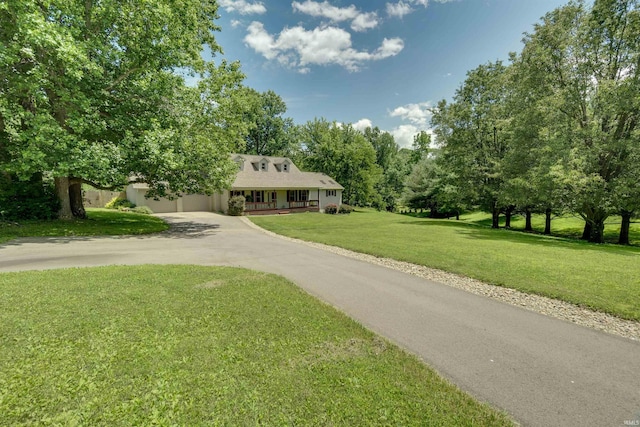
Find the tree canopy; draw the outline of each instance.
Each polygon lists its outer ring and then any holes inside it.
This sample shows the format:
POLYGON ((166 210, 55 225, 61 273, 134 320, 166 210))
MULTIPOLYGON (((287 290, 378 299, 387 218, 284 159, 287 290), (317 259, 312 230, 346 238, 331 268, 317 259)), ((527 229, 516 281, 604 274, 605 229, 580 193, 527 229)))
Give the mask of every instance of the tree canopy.
POLYGON ((47 0, 25 0, 0 4, 0 170, 27 180, 37 173, 53 177, 61 204, 60 217, 83 216, 80 187, 83 182, 99 187, 122 187, 132 179, 150 184, 150 195, 179 194, 183 192, 209 192, 227 185, 234 168, 228 154, 242 145, 246 128, 242 119, 246 103, 246 91, 241 86, 243 77, 238 64, 215 64, 203 60, 201 53, 206 46, 214 54, 220 51, 212 32, 219 30, 214 21, 218 17, 216 1, 191 0, 144 2, 47 0), (197 87, 187 87, 184 76, 199 76, 203 78, 197 87))
MULTIPOLYGON (((639 144, 638 121, 640 114, 640 14, 638 0, 596 0, 590 8, 582 1, 573 1, 547 14, 525 38, 522 53, 512 55, 510 64, 489 63, 469 72, 452 103, 440 102, 433 115, 434 131, 442 148, 441 172, 435 176, 440 182, 446 177, 466 203, 493 212, 495 228, 498 213, 520 209, 530 215, 532 210, 544 211, 548 216, 553 212, 571 211, 585 220, 584 238, 594 242, 603 242, 604 220, 615 212, 623 217, 622 231, 628 229, 628 220, 638 209, 637 177, 639 144)), ((621 232, 621 244, 628 241, 621 232)))

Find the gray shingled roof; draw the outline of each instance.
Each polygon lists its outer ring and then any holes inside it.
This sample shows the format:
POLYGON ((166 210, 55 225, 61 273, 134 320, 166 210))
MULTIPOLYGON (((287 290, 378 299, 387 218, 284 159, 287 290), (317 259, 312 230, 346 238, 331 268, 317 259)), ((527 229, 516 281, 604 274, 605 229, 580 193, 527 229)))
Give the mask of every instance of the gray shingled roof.
POLYGON ((239 170, 231 189, 270 189, 274 190, 281 189, 332 189, 341 190, 344 188, 332 178, 322 173, 308 172, 301 172, 291 160, 285 157, 258 156, 254 155, 235 154, 231 157, 237 161, 244 160, 244 166, 239 170), (261 170, 260 163, 264 160, 267 164, 267 171, 261 170), (288 164, 288 171, 284 171, 283 164, 288 164), (257 168, 252 165, 257 164, 257 168))

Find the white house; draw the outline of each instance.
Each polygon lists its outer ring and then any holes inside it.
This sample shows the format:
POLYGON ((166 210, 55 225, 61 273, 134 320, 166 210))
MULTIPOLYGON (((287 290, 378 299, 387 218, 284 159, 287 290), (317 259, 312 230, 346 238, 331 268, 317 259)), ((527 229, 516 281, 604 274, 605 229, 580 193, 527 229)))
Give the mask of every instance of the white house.
POLYGON ((235 195, 243 195, 246 200, 246 214, 264 214, 282 212, 321 211, 329 204, 341 205, 343 187, 332 178, 322 173, 302 172, 289 158, 238 154, 234 154, 233 159, 238 165, 238 172, 230 190, 210 196, 197 194, 184 196, 171 200, 167 199, 153 200, 144 197, 148 189, 147 184, 131 184, 126 189, 127 199, 139 206, 146 205, 155 212, 220 211, 227 212, 229 198, 235 195))

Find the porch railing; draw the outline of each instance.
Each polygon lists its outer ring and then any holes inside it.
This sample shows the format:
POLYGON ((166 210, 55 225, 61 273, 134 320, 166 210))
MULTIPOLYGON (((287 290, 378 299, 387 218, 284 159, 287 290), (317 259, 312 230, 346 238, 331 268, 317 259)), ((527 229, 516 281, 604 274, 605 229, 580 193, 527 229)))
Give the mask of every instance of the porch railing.
POLYGON ((245 211, 264 210, 273 210, 277 209, 277 203, 275 202, 246 202, 245 205, 245 211))
POLYGON ((297 201, 287 202, 289 203, 289 207, 290 209, 301 208, 318 207, 318 200, 310 200, 308 201, 297 201))

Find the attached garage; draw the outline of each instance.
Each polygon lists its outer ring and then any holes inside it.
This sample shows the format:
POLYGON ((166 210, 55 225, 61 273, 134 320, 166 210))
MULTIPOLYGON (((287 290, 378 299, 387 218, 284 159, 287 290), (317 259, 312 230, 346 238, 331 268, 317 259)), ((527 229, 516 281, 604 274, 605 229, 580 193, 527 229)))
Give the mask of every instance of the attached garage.
POLYGON ((145 198, 148 188, 147 184, 141 184, 137 183, 128 186, 126 190, 127 199, 138 206, 147 206, 155 213, 187 212, 194 211, 211 211, 213 202, 212 196, 202 195, 197 194, 191 195, 185 195, 182 197, 171 200, 164 198, 157 200, 150 198, 145 198))
POLYGON ((182 198, 182 211, 186 212, 199 211, 211 211, 212 207, 212 200, 211 196, 202 195, 198 194, 192 195, 184 195, 182 198))
POLYGON ((170 200, 162 198, 158 200, 150 199, 145 199, 143 194, 142 201, 134 202, 137 206, 147 206, 155 213, 162 213, 177 212, 177 200, 170 200))

